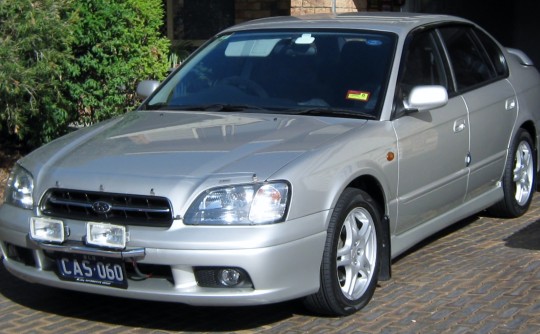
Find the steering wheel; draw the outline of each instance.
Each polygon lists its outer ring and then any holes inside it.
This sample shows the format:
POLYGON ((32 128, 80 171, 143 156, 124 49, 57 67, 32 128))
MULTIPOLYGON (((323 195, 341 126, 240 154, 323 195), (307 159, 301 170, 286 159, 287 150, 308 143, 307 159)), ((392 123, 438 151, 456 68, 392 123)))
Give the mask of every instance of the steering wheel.
POLYGON ((219 81, 219 84, 231 86, 236 88, 242 91, 247 94, 252 95, 259 96, 257 97, 267 98, 268 96, 267 92, 257 83, 252 80, 238 76, 232 76, 223 79, 219 81))

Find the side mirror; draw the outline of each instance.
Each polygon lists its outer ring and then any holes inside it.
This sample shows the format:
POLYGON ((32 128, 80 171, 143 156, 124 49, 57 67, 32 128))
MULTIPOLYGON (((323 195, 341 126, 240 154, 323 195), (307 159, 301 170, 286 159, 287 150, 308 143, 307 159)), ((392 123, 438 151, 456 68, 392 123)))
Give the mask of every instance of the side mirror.
POLYGON ((139 97, 139 98, 144 99, 151 95, 156 89, 159 85, 160 83, 159 81, 151 80, 144 80, 138 84, 136 92, 139 97))
POLYGON ((425 111, 441 107, 448 103, 448 95, 447 90, 442 86, 438 86, 434 85, 432 86, 417 86, 413 88, 408 97, 404 102, 404 106, 406 110, 411 111, 425 111))

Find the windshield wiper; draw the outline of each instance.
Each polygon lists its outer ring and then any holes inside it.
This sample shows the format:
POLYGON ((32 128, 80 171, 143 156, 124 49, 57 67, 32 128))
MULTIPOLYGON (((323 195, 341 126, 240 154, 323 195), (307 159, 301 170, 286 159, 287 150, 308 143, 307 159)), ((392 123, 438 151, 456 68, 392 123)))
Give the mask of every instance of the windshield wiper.
POLYGON ((290 109, 285 111, 288 113, 300 115, 305 115, 328 116, 339 117, 358 118, 377 119, 377 116, 364 112, 345 109, 327 108, 315 107, 317 108, 310 108, 290 109))
POLYGON ((140 109, 143 110, 157 110, 166 109, 167 105, 166 103, 158 103, 156 104, 151 104, 153 105, 146 104, 142 105, 140 109))
POLYGON ((257 106, 252 105, 236 104, 216 103, 214 104, 186 105, 170 105, 162 104, 151 106, 147 106, 148 109, 171 110, 201 111, 211 111, 230 112, 250 110, 267 110, 257 106))

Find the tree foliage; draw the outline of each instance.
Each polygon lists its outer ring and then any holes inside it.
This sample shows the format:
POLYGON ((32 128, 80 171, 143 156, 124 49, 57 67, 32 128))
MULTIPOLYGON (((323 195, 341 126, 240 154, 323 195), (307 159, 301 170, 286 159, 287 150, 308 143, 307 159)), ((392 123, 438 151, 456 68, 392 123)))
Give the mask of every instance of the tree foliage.
POLYGON ((160 36, 159 30, 164 15, 161 0, 94 0, 92 1, 80 1, 76 7, 77 18, 74 28, 74 35, 77 42, 73 49, 75 60, 69 68, 70 75, 68 83, 72 97, 80 112, 79 121, 84 124, 90 124, 119 114, 135 107, 137 103, 135 92, 137 83, 143 79, 162 79, 168 69, 168 40, 160 36))
POLYGON ((4 141, 9 137, 18 139, 33 148, 66 132, 69 124, 89 124, 124 113, 136 107, 135 89, 138 82, 145 79, 163 79, 169 69, 167 60, 169 41, 160 35, 159 29, 163 22, 162 0, 0 0, 0 133, 4 141))
POLYGON ((67 91, 64 83, 66 66, 71 59, 70 46, 72 42, 69 32, 70 21, 66 10, 71 4, 71 0, 2 0, 0 4, 0 133, 3 138, 14 137, 24 141, 28 146, 35 146, 52 139, 64 132, 70 120, 69 102, 65 98, 67 91))

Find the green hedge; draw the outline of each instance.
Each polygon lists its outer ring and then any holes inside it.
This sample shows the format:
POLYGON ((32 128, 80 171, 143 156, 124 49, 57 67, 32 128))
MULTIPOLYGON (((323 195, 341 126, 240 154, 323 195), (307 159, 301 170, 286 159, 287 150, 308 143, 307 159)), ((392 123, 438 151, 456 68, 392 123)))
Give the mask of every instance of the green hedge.
POLYGON ((1 0, 0 5, 0 131, 3 141, 15 139, 30 147, 36 147, 66 132, 70 124, 88 125, 132 110, 138 103, 135 97, 136 84, 143 79, 163 79, 168 69, 169 41, 160 34, 159 29, 163 22, 162 0, 1 0))
POLYGON ((67 9, 72 3, 68 0, 44 0, 40 1, 18 0, 2 0, 0 4, 0 133, 5 141, 9 138, 19 139, 29 146, 35 146, 52 139, 62 133, 71 119, 67 87, 65 83, 65 69, 71 59, 70 48, 72 37, 69 31, 71 26, 67 9))

